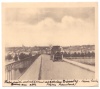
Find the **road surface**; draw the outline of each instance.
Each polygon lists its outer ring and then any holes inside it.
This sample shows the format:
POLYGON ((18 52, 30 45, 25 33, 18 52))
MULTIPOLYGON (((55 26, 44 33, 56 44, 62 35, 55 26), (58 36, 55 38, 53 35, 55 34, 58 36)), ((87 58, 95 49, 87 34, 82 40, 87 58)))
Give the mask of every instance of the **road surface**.
POLYGON ((51 59, 50 61, 50 55, 42 54, 44 55, 39 56, 35 61, 27 70, 19 79, 20 80, 51 80, 51 79, 55 80, 70 79, 94 79, 95 75, 95 73, 87 70, 75 65, 69 63, 64 61, 65 60, 59 61, 55 61, 54 63, 51 59))
POLYGON ((48 55, 42 55, 42 60, 40 64, 41 64, 41 66, 39 70, 39 75, 41 80, 45 80, 56 79, 60 79, 58 80, 62 79, 60 80, 65 79, 90 79, 94 78, 95 74, 94 72, 89 71, 85 69, 83 69, 79 67, 72 64, 68 63, 64 61, 58 61, 52 62, 54 61, 50 60, 50 56, 48 55))

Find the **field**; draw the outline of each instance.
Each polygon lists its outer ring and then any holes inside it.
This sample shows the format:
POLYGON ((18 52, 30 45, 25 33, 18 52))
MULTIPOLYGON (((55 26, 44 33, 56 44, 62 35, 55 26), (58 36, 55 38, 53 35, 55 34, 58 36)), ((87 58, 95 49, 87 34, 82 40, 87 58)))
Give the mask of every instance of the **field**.
POLYGON ((68 58, 66 59, 78 62, 85 64, 86 64, 90 65, 95 66, 95 58, 68 58))

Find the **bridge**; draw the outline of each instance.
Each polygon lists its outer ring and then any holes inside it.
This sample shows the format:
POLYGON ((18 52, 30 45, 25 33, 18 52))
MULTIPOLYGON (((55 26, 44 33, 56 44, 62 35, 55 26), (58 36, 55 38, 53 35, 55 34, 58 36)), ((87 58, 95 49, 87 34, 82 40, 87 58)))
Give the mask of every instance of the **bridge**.
POLYGON ((31 56, 33 57, 28 57, 20 61, 15 61, 14 63, 14 61, 7 63, 6 62, 5 71, 5 79, 8 80, 14 80, 19 79, 19 78, 29 67, 29 65, 30 67, 32 63, 36 60, 39 55, 38 53, 37 55, 31 56))
POLYGON ((95 67, 93 66, 88 65, 79 63, 65 59, 61 60, 63 61, 58 61, 52 62, 54 61, 50 60, 50 55, 44 54, 40 54, 42 55, 38 55, 34 57, 35 56, 28 58, 26 59, 28 60, 19 61, 11 63, 6 65, 5 71, 6 73, 6 77, 5 75, 6 80, 19 80, 17 79, 22 80, 47 80, 54 79, 56 80, 60 79, 58 80, 65 79, 91 79, 95 78, 95 67))

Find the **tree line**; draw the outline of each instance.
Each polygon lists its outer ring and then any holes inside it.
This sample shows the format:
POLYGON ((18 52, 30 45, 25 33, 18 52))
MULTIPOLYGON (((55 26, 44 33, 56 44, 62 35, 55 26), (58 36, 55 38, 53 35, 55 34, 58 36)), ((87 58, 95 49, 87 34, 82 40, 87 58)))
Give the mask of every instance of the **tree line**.
POLYGON ((82 53, 78 53, 76 52, 72 53, 68 52, 70 53, 64 52, 63 55, 65 57, 90 57, 94 58, 95 57, 95 53, 93 52, 82 53))
POLYGON ((12 59, 16 61, 18 61, 18 57, 20 60, 24 60, 25 58, 32 57, 32 54, 31 53, 27 54, 23 53, 18 54, 20 55, 16 54, 13 56, 10 54, 6 54, 8 55, 4 58, 7 60, 12 60, 12 59))

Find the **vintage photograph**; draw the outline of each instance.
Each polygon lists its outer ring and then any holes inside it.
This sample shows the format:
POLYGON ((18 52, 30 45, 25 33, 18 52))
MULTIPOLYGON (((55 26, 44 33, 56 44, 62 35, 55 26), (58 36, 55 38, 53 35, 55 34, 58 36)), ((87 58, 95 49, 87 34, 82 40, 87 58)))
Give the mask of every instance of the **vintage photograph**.
POLYGON ((2 34, 3 42, 3 60, 2 58, 3 64, 3 70, 2 68, 3 74, 3 86, 98 86, 98 34, 97 7, 97 3, 93 2, 95 3, 2 3, 2 27, 3 36, 2 34))

